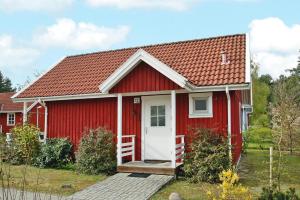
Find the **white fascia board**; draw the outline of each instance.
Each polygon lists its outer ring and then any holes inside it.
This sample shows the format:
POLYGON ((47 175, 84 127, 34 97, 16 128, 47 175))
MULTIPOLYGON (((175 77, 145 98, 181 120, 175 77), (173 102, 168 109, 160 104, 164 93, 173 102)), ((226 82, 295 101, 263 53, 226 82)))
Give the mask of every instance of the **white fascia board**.
POLYGON ((229 90, 249 90, 251 87, 252 86, 248 83, 244 84, 239 84, 225 85, 209 86, 205 86, 193 87, 191 91, 189 92, 201 92, 218 91, 226 91, 226 87, 228 87, 229 90))
POLYGON ((138 64, 142 61, 146 62, 149 65, 164 75, 177 84, 181 87, 185 88, 186 87, 187 79, 153 56, 142 49, 140 49, 134 54, 124 63, 114 72, 99 86, 100 91, 103 93, 108 93, 108 91, 124 77, 138 64))
POLYGON ((248 33, 246 35, 246 53, 245 51, 246 59, 245 57, 246 61, 245 64, 246 64, 245 73, 245 81, 246 83, 250 83, 251 81, 251 63, 250 48, 250 37, 248 33))
POLYGON ((87 99, 100 98, 104 98, 117 97, 117 95, 113 94, 91 93, 93 94, 87 94, 71 95, 59 96, 41 97, 23 98, 16 98, 12 99, 14 103, 15 102, 32 102, 37 100, 44 101, 53 101, 70 100, 87 99))
POLYGON ((10 111, 0 111, 0 113, 22 113, 24 111, 22 110, 14 110, 10 111))
POLYGON ((67 57, 62 57, 60 60, 53 65, 47 70, 35 79, 30 83, 15 94, 11 97, 12 99, 17 98, 18 94, 19 95, 31 86, 37 81, 51 70, 66 58, 67 57))

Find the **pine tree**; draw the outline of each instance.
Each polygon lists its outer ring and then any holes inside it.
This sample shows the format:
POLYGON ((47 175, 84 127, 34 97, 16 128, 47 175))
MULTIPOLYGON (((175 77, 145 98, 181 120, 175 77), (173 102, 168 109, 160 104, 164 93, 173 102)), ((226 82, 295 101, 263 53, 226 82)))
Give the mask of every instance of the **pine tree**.
POLYGON ((16 89, 12 87, 12 83, 10 79, 6 77, 5 78, 1 71, 0 70, 0 93, 5 92, 14 92, 15 90, 16 89))

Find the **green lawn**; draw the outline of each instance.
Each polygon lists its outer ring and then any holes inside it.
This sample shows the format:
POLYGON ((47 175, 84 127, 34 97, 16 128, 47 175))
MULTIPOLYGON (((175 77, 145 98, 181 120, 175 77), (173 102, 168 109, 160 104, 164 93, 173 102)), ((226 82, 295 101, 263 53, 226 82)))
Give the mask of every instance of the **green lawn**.
MULTIPOLYGON (((243 155, 239 168, 239 175, 241 178, 241 183, 249 188, 255 197, 260 191, 261 187, 268 186, 269 176, 269 151, 252 150, 248 150, 247 154, 243 155)), ((200 199, 206 199, 206 192, 209 190, 213 192, 218 192, 218 184, 209 184, 205 183, 195 184, 188 183, 188 182, 181 178, 180 180, 174 181, 165 187, 155 195, 152 199, 156 200, 161 199, 168 199, 168 197, 172 192, 176 192, 180 194, 183 199, 193 200, 200 199)), ((300 194, 300 155, 292 155, 294 156, 287 155, 286 160, 284 173, 282 179, 282 184, 283 188, 293 187, 296 188, 298 194, 300 194)))
POLYGON ((12 187, 20 189, 22 188, 22 184, 25 183, 25 189, 29 191, 40 192, 63 195, 69 195, 75 192, 83 189, 99 181, 103 180, 107 177, 103 175, 92 176, 90 175, 85 175, 79 174, 74 171, 70 170, 44 169, 40 169, 35 167, 27 166, 14 166, 6 164, 2 164, 1 168, 4 174, 5 174, 4 181, 1 185, 2 187, 3 185, 7 186, 7 176, 9 173, 11 177, 9 182, 12 187), (68 185, 72 188, 63 188, 63 185, 68 185), (24 180, 24 173, 25 175, 25 181, 24 180))

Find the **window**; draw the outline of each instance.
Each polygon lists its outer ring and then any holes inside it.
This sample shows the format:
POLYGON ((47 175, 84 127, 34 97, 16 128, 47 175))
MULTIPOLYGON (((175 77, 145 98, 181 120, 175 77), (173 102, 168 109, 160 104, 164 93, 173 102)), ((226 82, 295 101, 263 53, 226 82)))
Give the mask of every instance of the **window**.
POLYGON ((164 126, 165 126, 165 117, 166 119, 165 112, 165 106, 163 105, 159 105, 161 106, 151 106, 151 127, 164 126))
POLYGON ((8 113, 7 116, 7 125, 10 126, 14 126, 15 124, 15 113, 8 113))
POLYGON ((213 117, 212 108, 212 93, 191 93, 193 94, 189 94, 189 117, 192 118, 206 118, 213 117))

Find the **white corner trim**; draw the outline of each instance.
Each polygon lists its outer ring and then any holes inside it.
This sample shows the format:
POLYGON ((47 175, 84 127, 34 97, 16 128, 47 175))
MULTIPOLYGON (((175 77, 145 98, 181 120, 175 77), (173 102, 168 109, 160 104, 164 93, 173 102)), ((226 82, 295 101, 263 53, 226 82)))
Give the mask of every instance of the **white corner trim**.
POLYGON ((245 58, 246 60, 245 65, 246 63, 245 76, 245 81, 246 83, 250 83, 251 81, 251 65, 250 50, 250 37, 248 32, 246 35, 246 49, 245 47, 246 51, 246 58, 245 58))
POLYGON ((100 91, 103 93, 108 93, 108 91, 124 77, 138 64, 142 61, 144 61, 145 62, 158 71, 183 88, 189 89, 189 87, 187 87, 187 79, 153 56, 142 49, 140 49, 135 53, 124 63, 107 78, 99 87, 100 91))
POLYGON ((14 99, 15 98, 31 86, 37 81, 51 70, 66 58, 67 57, 61 57, 63 58, 59 59, 59 61, 52 65, 49 69, 44 72, 30 83, 15 94, 10 98, 14 99))
POLYGON ((189 96, 189 118, 212 118, 213 116, 213 102, 212 97, 213 99, 213 94, 212 92, 208 92, 206 93, 190 93, 189 96), (208 112, 202 113, 196 113, 194 110, 194 98, 207 98, 207 106, 208 112))

